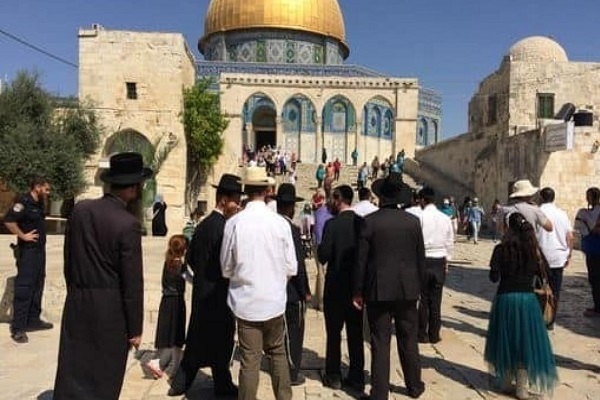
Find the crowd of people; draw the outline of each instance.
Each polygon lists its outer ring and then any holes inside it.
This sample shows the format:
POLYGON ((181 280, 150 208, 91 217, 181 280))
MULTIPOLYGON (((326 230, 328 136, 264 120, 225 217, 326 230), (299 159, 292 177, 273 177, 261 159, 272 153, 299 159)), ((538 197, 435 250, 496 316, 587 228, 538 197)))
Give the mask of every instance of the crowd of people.
MULTIPOLYGON (((354 203, 355 191, 350 185, 318 188, 310 201, 297 196, 294 184, 282 183, 275 192, 275 181, 263 166, 247 165, 244 178, 225 173, 216 186, 216 206, 212 212, 169 239, 163 267, 161 300, 155 338, 156 356, 143 366, 154 377, 170 376, 169 396, 179 396, 189 391, 200 368, 211 367, 215 395, 251 400, 256 398, 262 354, 268 356, 273 393, 277 399, 292 399, 291 387, 306 382, 301 371, 306 309, 311 302, 324 313, 326 346, 323 384, 335 390, 346 388, 368 399, 388 399, 390 384, 390 344, 393 325, 408 396, 418 398, 425 392, 418 343, 437 343, 443 339, 441 332, 442 293, 460 223, 477 242, 484 212, 476 198, 466 200, 461 210, 450 197, 436 207, 436 191, 428 186, 412 194, 403 181, 401 171, 376 172, 371 188, 358 186, 358 201, 354 203), (369 325, 372 358, 370 395, 365 395, 365 366, 363 324, 369 325), (307 248, 315 247, 317 275, 312 291, 305 262, 307 248), (341 330, 345 329, 350 360, 347 376, 341 374, 341 330), (230 371, 237 333, 240 370, 237 386, 230 371), (185 281, 192 284, 191 316, 186 331, 185 281), (294 222, 296 204, 304 201, 298 224, 294 222)), ((144 285, 142 270, 141 227, 131 207, 141 199, 143 182, 152 175, 136 152, 112 155, 109 168, 100 175, 110 189, 102 198, 78 202, 72 210, 65 235, 64 264, 67 293, 62 320, 54 399, 118 399, 123 381, 128 351, 140 345, 143 321, 144 285)), ((563 273, 572 255, 574 230, 566 214, 554 204, 555 193, 552 188, 537 189, 527 179, 515 183, 507 205, 494 204, 491 214, 498 227, 493 239, 501 238, 490 259, 490 281, 499 283, 490 314, 484 357, 499 389, 527 400, 530 388, 550 394, 558 381, 556 365, 547 332, 554 327, 563 273), (554 297, 554 312, 549 320, 542 311, 533 283, 546 276, 554 297)), ((29 340, 25 332, 53 328, 40 317, 45 261, 42 203, 51 190, 47 180, 35 178, 30 192, 17 201, 5 218, 7 228, 18 237, 20 250, 11 335, 18 344, 29 340)), ((574 229, 581 233, 594 305, 585 311, 585 317, 600 317, 600 188, 589 188, 586 194, 588 206, 577 214, 574 229)), ((337 179, 333 164, 330 177, 337 179)))

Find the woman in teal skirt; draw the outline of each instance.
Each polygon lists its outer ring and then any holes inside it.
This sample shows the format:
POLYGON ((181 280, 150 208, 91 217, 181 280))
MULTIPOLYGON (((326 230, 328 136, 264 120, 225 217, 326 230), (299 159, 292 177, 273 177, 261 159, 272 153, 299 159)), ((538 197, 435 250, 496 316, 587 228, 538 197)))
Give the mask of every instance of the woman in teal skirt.
POLYGON ((534 276, 538 273, 540 262, 544 268, 548 268, 547 262, 539 249, 533 226, 519 213, 511 213, 508 218, 508 229, 501 243, 495 247, 490 263, 490 281, 495 282, 500 281, 491 310, 484 357, 489 366, 497 385, 505 392, 512 392, 512 382, 516 380, 516 398, 525 399, 529 398, 528 386, 544 394, 551 393, 558 382, 555 360, 542 315, 540 305, 533 291, 534 276))

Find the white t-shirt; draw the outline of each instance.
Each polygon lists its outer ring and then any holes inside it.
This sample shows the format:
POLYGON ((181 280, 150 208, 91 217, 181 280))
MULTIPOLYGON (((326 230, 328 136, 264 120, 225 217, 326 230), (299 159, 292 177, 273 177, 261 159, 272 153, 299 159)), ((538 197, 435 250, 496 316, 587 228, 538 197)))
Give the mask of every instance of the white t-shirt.
POLYGON ((552 203, 541 204, 540 209, 553 224, 553 231, 549 232, 546 231, 539 225, 536 230, 538 242, 543 253, 549 264, 550 268, 560 268, 564 267, 568 259, 570 251, 567 241, 567 235, 573 231, 572 227, 567 214, 552 203))

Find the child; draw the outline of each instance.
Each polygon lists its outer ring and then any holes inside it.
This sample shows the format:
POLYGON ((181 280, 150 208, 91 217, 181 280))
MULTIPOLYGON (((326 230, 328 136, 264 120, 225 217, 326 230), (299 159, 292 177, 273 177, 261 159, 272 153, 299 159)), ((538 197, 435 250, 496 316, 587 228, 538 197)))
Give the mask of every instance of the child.
POLYGON ((184 260, 187 244, 185 235, 177 234, 170 238, 164 264, 162 278, 162 296, 159 308, 158 320, 155 339, 156 357, 144 365, 151 372, 155 379, 162 377, 166 368, 170 365, 173 374, 177 369, 182 357, 182 350, 185 340, 185 330, 186 308, 184 296, 185 290, 185 282, 184 275, 187 270, 184 260))

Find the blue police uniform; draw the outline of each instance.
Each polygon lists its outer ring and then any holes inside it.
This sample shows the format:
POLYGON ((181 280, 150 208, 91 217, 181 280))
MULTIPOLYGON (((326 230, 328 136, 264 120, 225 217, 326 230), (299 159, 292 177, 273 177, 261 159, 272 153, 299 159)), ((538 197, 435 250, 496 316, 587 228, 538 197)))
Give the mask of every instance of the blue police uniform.
POLYGON ((42 297, 46 273, 46 255, 45 250, 46 238, 44 205, 42 201, 35 201, 29 192, 21 196, 4 217, 4 222, 15 222, 23 233, 27 233, 33 230, 37 231, 38 237, 37 242, 26 242, 19 239, 18 243, 20 256, 17 261, 17 275, 15 282, 13 308, 13 320, 11 326, 11 333, 24 332, 29 327, 39 324, 40 320, 42 297))

